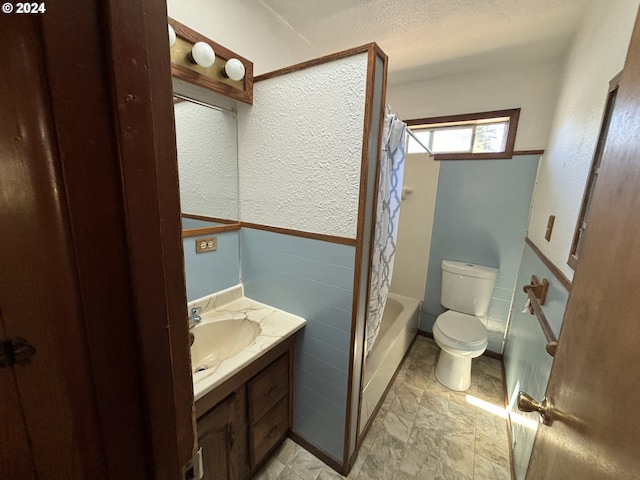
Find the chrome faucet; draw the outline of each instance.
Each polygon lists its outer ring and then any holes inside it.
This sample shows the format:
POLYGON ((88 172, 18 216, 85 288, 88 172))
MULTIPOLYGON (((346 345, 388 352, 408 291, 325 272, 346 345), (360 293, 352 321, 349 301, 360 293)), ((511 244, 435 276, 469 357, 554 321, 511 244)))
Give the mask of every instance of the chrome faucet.
POLYGON ((191 308, 190 313, 188 317, 188 323, 189 329, 190 329, 197 325, 201 323, 201 316, 199 315, 201 310, 202 310, 202 307, 193 307, 195 308, 191 308))

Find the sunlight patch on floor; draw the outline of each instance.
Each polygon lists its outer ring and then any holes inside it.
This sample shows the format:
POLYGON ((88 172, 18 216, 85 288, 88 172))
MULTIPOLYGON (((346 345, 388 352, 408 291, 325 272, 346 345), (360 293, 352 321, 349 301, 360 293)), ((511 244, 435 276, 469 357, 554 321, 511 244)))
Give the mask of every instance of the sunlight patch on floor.
POLYGON ((472 395, 466 395, 466 401, 470 404, 477 407, 482 409, 490 413, 505 419, 507 418, 507 411, 503 408, 495 405, 491 403, 476 397, 472 395))

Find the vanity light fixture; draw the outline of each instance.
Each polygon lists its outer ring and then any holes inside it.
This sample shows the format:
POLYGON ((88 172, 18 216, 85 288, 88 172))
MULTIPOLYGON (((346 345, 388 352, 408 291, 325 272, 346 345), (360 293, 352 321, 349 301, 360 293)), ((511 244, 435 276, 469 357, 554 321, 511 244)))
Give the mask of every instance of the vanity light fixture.
MULTIPOLYGON (((172 27, 176 37, 175 43, 170 50, 171 60, 171 72, 173 77, 180 80, 206 89, 227 97, 249 104, 253 104, 253 62, 239 55, 181 23, 169 17, 167 23, 172 27)), ((168 40, 173 44, 171 32, 168 40)))
POLYGON ((235 81, 239 81, 243 79, 245 75, 245 69, 244 65, 240 60, 235 58, 230 58, 226 63, 222 72, 223 76, 235 81))
POLYGON ((174 28, 170 25, 168 25, 168 29, 169 43, 171 49, 176 43, 177 37, 176 39, 176 34, 174 28))
POLYGON ((201 66, 206 68, 212 66, 214 63, 216 58, 214 50, 211 46, 204 42, 196 42, 193 46, 187 57, 190 62, 201 66))

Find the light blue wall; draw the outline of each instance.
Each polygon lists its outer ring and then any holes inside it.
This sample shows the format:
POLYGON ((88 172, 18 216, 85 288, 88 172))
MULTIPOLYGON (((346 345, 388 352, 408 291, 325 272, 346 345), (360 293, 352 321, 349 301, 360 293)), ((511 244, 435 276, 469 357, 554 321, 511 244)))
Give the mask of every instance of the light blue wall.
POLYGON ((342 462, 345 430, 353 286, 354 276, 355 247, 246 228, 241 228, 242 280, 246 296, 304 317, 308 323, 298 335, 295 354, 294 417, 293 431, 338 461, 342 462))
POLYGON ((521 268, 517 283, 513 312, 504 355, 504 360, 507 390, 510 400, 510 409, 514 447, 514 462, 518 479, 524 480, 538 423, 538 414, 518 412, 513 399, 519 390, 525 391, 537 399, 542 399, 545 393, 553 360, 545 350, 546 341, 535 316, 528 313, 522 313, 527 297, 521 287, 529 283, 532 275, 536 275, 540 281, 544 278, 549 279, 550 285, 545 304, 542 309, 556 336, 560 334, 560 329, 568 297, 568 292, 533 251, 529 245, 525 245, 521 268))
POLYGON ((424 301, 422 308, 420 329, 430 332, 437 316, 445 310, 440 304, 441 284, 441 261, 445 259, 475 263, 499 268, 500 272, 493 294, 486 324, 489 331, 489 350, 501 353, 522 247, 524 241, 539 159, 539 155, 522 155, 509 160, 481 160, 445 161, 441 163, 428 269, 428 277, 424 301))
POLYGON ((183 237, 183 243, 187 297, 187 301, 191 301, 218 291, 231 287, 240 283, 239 240, 239 231, 233 231, 212 235, 217 237, 218 244, 217 251, 195 254, 195 239, 200 237, 183 237))

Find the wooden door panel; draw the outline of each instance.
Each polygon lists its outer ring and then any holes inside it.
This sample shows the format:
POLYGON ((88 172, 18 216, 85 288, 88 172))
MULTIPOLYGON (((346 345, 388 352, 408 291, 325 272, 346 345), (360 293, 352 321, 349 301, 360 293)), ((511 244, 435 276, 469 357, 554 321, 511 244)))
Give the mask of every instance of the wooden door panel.
POLYGON ((15 42, 16 48, 1 50, 2 64, 8 67, 0 83, 3 114, 0 118, 0 154, 3 172, 1 183, 0 210, 4 213, 2 230, 8 234, 0 235, 0 300, 6 337, 22 337, 35 347, 37 353, 29 366, 16 365, 13 370, 35 465, 40 478, 106 478, 97 421, 90 366, 87 361, 84 333, 81 317, 64 208, 65 200, 51 113, 47 72, 39 54, 42 50, 40 25, 27 17, 17 16, 2 32, 2 45, 15 42))
POLYGON ((640 59, 640 24, 637 19, 612 118, 589 218, 589 226, 575 274, 547 392, 557 408, 556 420, 551 427, 542 426, 538 429, 527 477, 531 480, 578 479, 638 479, 640 474, 640 416, 637 409, 640 404, 640 322, 637 311, 640 294, 640 59))
POLYGON ((22 412, 13 373, 10 368, 0 369, 0 465, 2 469, 2 478, 9 480, 36 480, 36 476, 26 429, 22 416, 22 412))
MULTIPOLYGON (((0 300, 7 336, 26 338, 38 350, 32 365, 13 369, 23 415, 2 416, 17 432, 22 421, 27 430, 33 462, 39 478, 64 479, 138 478, 175 479, 194 448, 193 397, 189 366, 177 174, 174 144, 169 55, 166 39, 166 7, 164 2, 115 0, 104 1, 68 0, 41 15, 5 15, 0 33, 0 43, 12 47, 0 50, 0 106, 0 300)), ((13 409, 15 396, 8 388, 3 394, 3 408, 13 409)), ((0 478, 6 475, 12 459, 0 454, 0 478)))

